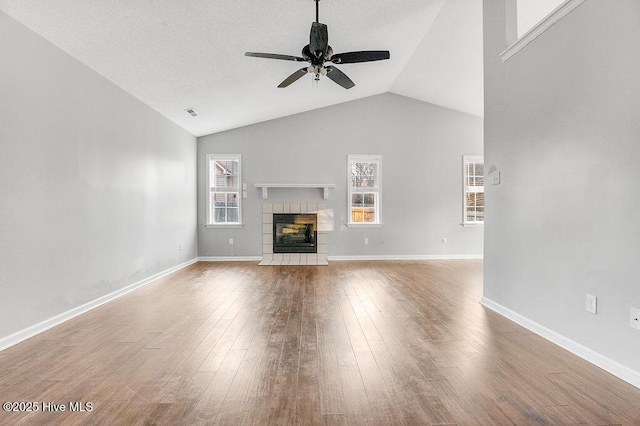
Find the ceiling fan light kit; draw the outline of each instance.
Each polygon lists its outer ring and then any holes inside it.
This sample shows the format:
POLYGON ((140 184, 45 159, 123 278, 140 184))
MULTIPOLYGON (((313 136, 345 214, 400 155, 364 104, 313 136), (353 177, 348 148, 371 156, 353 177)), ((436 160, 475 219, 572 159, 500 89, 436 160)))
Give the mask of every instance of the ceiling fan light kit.
POLYGON ((328 42, 328 30, 327 25, 319 22, 319 0, 314 0, 316 4, 316 21, 312 23, 309 44, 302 49, 302 56, 297 56, 255 52, 246 52, 245 56, 301 62, 308 62, 310 65, 297 70, 283 81, 278 87, 282 88, 287 87, 308 73, 313 74, 316 82, 324 75, 345 89, 349 89, 355 86, 354 82, 345 74, 333 65, 325 66, 326 61, 335 64, 343 64, 369 62, 390 59, 390 52, 385 50, 347 52, 335 54, 328 42))

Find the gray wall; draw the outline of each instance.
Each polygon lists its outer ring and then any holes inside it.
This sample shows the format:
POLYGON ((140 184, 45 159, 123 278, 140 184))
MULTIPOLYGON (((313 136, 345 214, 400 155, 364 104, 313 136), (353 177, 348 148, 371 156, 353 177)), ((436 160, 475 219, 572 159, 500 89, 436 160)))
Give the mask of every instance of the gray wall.
MULTIPOLYGON (((199 256, 261 256, 261 225, 262 199, 260 190, 253 186, 257 183, 335 183, 327 203, 334 215, 334 229, 329 234, 329 256, 378 256, 482 254, 483 228, 463 228, 460 224, 462 220, 462 155, 483 155, 483 119, 392 94, 383 94, 359 100, 199 138, 198 143, 198 228, 199 256), (244 227, 240 229, 205 228, 206 185, 205 157, 211 153, 243 154, 243 181, 249 185, 248 198, 244 200, 244 227), (382 154, 382 218, 384 226, 380 228, 347 228, 347 154, 382 154), (444 236, 449 240, 444 246, 440 241, 444 236), (229 247, 228 238, 234 238, 234 245, 229 247), (369 238, 369 245, 363 245, 364 237, 369 238)), ((321 190, 276 189, 269 191, 269 202, 322 202, 321 190)))
POLYGON ((640 179, 640 48, 640 3, 636 0, 588 0, 506 62, 500 62, 499 53, 505 49, 504 1, 484 0, 485 102, 485 164, 487 171, 492 165, 502 171, 502 185, 486 187, 487 219, 485 226, 485 297, 636 371, 640 371, 640 334, 629 327, 630 306, 640 307, 640 223, 635 216, 640 209, 638 186, 640 179), (598 296, 600 312, 596 316, 585 311, 586 293, 598 296))
POLYGON ((196 254, 196 139, 142 103, 4 14, 0 12, 0 291, 0 339, 6 336, 193 258, 196 254))

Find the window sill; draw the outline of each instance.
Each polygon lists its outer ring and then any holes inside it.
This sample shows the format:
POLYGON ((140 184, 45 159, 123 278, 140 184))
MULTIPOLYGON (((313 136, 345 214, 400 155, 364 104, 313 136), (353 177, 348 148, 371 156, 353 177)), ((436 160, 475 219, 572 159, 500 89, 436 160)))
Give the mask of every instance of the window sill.
POLYGON ((584 2, 586 0, 567 0, 540 22, 523 35, 512 45, 499 55, 504 63, 505 62, 556 23, 584 2))
POLYGON ((205 224, 205 227, 208 228, 242 228, 243 226, 243 224, 205 224))
POLYGON ((381 228, 383 225, 380 223, 347 223, 346 225, 347 227, 360 228, 381 228))
POLYGON ((459 224, 462 225, 464 227, 468 227, 472 228, 474 227, 479 228, 477 227, 482 228, 484 227, 484 223, 463 223, 459 224))

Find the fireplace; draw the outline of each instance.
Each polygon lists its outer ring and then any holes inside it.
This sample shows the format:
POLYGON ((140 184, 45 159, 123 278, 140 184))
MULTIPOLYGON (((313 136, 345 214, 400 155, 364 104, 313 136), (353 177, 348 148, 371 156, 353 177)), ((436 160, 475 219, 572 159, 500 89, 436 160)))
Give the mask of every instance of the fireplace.
POLYGON ((313 213, 289 213, 279 214, 273 213, 273 253, 317 253, 317 214, 313 213))
POLYGON ((315 203, 263 203, 262 234, 263 239, 262 250, 263 256, 260 266, 291 265, 327 265, 329 223, 330 211, 325 204, 315 203), (291 229, 286 230, 287 237, 285 241, 285 232, 278 232, 278 228, 274 223, 286 223, 297 225, 305 225, 304 228, 297 228, 295 232, 291 229), (312 229, 306 225, 313 225, 312 229), (290 247, 293 242, 295 247, 290 247), (296 224, 296 216, 299 223, 296 224), (282 234, 282 238, 277 234, 282 234))

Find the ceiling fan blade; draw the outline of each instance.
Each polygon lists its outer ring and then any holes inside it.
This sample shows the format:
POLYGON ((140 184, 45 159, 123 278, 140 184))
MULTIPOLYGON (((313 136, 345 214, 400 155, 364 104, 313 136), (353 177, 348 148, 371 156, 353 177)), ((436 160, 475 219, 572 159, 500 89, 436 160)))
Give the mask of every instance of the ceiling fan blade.
POLYGON ((336 64, 356 63, 365 62, 377 61, 382 60, 386 60, 390 58, 390 51, 357 51, 355 52, 349 52, 334 54, 330 59, 330 61, 336 64))
POLYGON ((317 22, 313 22, 312 25, 310 35, 310 42, 309 47, 312 54, 316 55, 317 58, 323 57, 327 53, 328 45, 328 30, 327 25, 317 22))
POLYGON ((337 68, 332 66, 326 66, 327 73, 327 77, 344 88, 349 89, 355 86, 355 83, 345 74, 337 68))
POLYGON ((296 71, 284 80, 278 87, 280 88, 284 88, 288 86, 296 81, 308 73, 308 69, 309 68, 305 67, 296 71))
POLYGON ((285 60, 292 61, 303 62, 307 62, 304 58, 296 56, 277 54, 268 53, 250 52, 245 52, 245 56, 251 57, 255 57, 271 59, 285 60))

